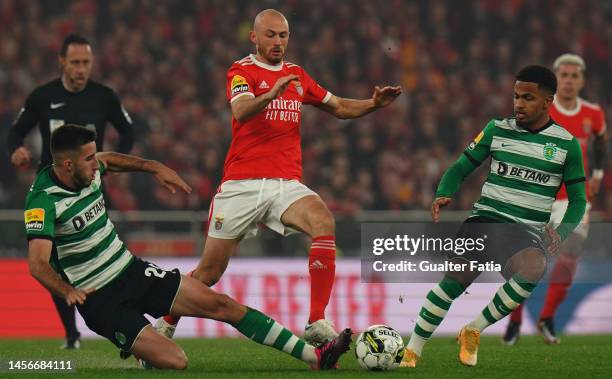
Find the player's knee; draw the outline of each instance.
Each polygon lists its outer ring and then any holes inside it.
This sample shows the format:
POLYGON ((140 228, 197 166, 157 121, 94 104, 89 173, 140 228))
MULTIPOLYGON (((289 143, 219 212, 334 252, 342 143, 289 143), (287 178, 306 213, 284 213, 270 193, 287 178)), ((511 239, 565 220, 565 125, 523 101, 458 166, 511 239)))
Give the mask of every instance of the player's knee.
POLYGON ((171 369, 178 370, 182 370, 186 369, 188 365, 188 361, 187 357, 185 353, 181 348, 177 346, 171 353, 167 354, 167 367, 171 369))
POLYGON ((543 276, 546 270, 546 259, 544 254, 541 250, 535 249, 531 249, 521 252, 521 260, 518 272, 521 276, 530 281, 535 283, 539 281, 543 276))
POLYGON ((211 287, 219 281, 223 273, 222 269, 213 265, 214 266, 205 266, 193 272, 192 277, 206 285, 206 286, 211 287))

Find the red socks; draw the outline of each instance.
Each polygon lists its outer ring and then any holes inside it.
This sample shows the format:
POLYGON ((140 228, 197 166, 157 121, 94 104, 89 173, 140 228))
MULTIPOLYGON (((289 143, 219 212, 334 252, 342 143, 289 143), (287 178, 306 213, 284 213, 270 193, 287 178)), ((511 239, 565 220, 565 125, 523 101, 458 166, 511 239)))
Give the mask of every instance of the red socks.
POLYGON ((510 320, 511 322, 520 323, 522 322, 522 315, 523 311, 524 303, 521 303, 510 315, 510 320))
MULTIPOLYGON (((311 282, 311 297, 309 323, 317 321, 324 318, 325 309, 329 302, 335 277, 335 257, 336 253, 335 236, 321 236, 313 238, 309 256, 309 270, 311 282)), ((168 315, 163 317, 165 321, 175 326, 181 318, 168 315)), ((190 272, 187 276, 191 276, 192 272, 190 272)))
POLYGON ((548 289, 544 306, 540 315, 540 319, 550 318, 553 317, 559 305, 563 302, 572 283, 576 269, 577 263, 577 258, 566 254, 561 254, 557 260, 550 277, 548 289))
POLYGON ((313 238, 309 256, 309 270, 311 282, 311 298, 309 322, 310 323, 323 319, 326 306, 328 305, 332 290, 335 276, 335 255, 336 251, 335 240, 335 236, 321 236, 313 238))

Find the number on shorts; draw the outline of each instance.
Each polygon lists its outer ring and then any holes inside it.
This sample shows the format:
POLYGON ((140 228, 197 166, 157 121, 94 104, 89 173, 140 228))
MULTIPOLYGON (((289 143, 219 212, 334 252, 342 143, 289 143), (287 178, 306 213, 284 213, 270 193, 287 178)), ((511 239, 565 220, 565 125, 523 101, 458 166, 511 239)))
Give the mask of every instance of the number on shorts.
POLYGON ((144 272, 145 276, 150 277, 153 275, 159 278, 162 278, 168 273, 156 265, 149 263, 149 267, 146 268, 144 272))

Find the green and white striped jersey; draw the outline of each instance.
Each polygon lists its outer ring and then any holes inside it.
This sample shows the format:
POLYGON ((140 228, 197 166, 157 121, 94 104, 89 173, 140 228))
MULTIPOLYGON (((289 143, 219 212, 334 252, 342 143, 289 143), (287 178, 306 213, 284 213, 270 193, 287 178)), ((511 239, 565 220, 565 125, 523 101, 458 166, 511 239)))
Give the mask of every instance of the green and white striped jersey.
POLYGON ((101 161, 100 168, 89 186, 78 191, 67 188, 55 177, 52 166, 45 167, 37 176, 26 198, 26 204, 24 213, 26 233, 28 240, 39 238, 51 239, 54 244, 53 266, 76 288, 92 288, 99 289, 114 279, 131 263, 133 256, 118 237, 113 224, 108 217, 101 189, 101 175, 106 170, 101 161))
POLYGON ((580 145, 575 137, 552 120, 545 126, 537 131, 530 131, 517 125, 514 118, 491 120, 484 129, 468 147, 464 152, 468 159, 478 166, 490 155, 491 161, 489 174, 482 188, 481 197, 474 205, 473 214, 491 217, 501 221, 522 223, 542 231, 545 225, 549 222, 552 205, 562 182, 569 184, 584 181, 585 176, 580 145))

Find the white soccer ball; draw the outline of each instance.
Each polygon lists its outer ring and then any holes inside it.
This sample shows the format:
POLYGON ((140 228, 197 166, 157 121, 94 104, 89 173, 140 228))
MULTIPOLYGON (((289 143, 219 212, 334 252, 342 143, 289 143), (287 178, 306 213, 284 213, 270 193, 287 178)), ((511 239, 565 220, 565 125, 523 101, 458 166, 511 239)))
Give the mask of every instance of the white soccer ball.
POLYGON ((372 325, 359 335, 356 341, 355 354, 358 362, 364 369, 380 371, 381 370, 389 370, 398 368, 404 354, 404 345, 402 337, 397 331, 390 327, 385 325, 372 325))

